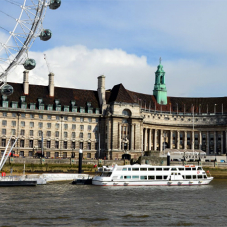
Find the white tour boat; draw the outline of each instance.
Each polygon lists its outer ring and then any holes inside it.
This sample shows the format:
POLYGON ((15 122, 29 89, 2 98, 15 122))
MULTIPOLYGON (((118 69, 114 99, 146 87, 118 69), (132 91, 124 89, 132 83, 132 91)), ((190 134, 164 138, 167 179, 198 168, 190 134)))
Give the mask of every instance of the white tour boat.
POLYGON ((206 185, 210 183, 214 178, 210 176, 208 177, 206 173, 201 166, 190 165, 180 166, 154 166, 145 164, 139 165, 138 163, 134 165, 129 165, 121 166, 115 165, 111 167, 104 166, 98 169, 99 175, 93 177, 92 182, 93 185, 106 186, 167 186, 202 185, 206 185))

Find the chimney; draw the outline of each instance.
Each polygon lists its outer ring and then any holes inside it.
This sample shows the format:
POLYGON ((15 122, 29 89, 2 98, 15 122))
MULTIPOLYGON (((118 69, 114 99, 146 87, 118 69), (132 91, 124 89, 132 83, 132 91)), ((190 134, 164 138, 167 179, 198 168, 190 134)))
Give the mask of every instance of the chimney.
POLYGON ((102 108, 104 108, 102 107, 106 104, 105 95, 105 77, 106 76, 102 75, 98 77, 98 95, 100 104, 102 108))
POLYGON ((50 97, 54 97, 54 73, 49 73, 48 77, 49 75, 49 95, 50 97))
POLYGON ((27 70, 26 69, 23 73, 23 84, 24 94, 27 95, 29 94, 29 83, 28 79, 29 75, 29 71, 27 70))

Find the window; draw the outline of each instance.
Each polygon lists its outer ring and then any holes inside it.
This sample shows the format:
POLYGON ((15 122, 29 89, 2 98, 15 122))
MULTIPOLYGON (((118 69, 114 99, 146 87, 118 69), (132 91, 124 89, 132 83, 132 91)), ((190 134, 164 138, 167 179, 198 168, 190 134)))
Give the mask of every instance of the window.
POLYGON ((16 117, 18 115, 16 113, 12 113, 12 117, 16 117))
POLYGON ((47 115, 47 119, 50 120, 51 120, 52 115, 51 117, 51 115, 47 115))
POLYGON ((14 109, 18 108, 18 102, 13 101, 12 104, 12 108, 16 108, 14 109))
POLYGON ((47 107, 47 110, 52 111, 53 109, 53 105, 49 104, 47 107))
POLYGON ((76 125, 74 124, 72 124, 72 130, 75 130, 76 129, 76 125))
POLYGON ((43 115, 39 115, 39 119, 43 119, 43 115))
POLYGON ((26 116, 25 112, 24 114, 23 112, 21 115, 22 118, 25 118, 26 116))
POLYGON ((80 130, 84 130, 84 125, 80 125, 80 130))
POLYGON ((51 131, 47 131, 47 137, 51 137, 51 131))
POLYGON ((84 107, 80 107, 80 113, 85 113, 85 108, 84 107))
POLYGON ((6 135, 6 129, 2 129, 2 135, 6 135))
POLYGON ((147 168, 140 168, 140 171, 147 171, 147 168))
POLYGON ((91 133, 88 133, 88 139, 91 139, 91 133))
POLYGON ((91 143, 87 143, 87 149, 90 150, 91 150, 91 143))
POLYGON ((21 121, 21 127, 25 127, 25 121, 21 121))
POLYGON ((11 124, 14 128, 16 125, 16 121, 12 121, 11 124))
POLYGON ((56 111, 61 111, 61 105, 57 105, 56 107, 56 111))
POLYGON ((91 158, 91 153, 87 153, 87 158, 91 159, 89 158, 91 158))
POLYGON ((69 112, 69 106, 64 106, 64 112, 69 112))
POLYGON ((79 138, 83 138, 83 133, 80 133, 79 136, 79 138))
POLYGON ((92 118, 88 118, 88 122, 92 122, 92 118))
POLYGON ((47 141, 47 148, 51 148, 51 141, 47 141))
POLYGON ((92 128, 92 126, 90 125, 88 125, 88 130, 91 130, 92 128))
POLYGON ((7 117, 7 113, 5 112, 3 112, 3 117, 7 117))
POLYGON ((26 109, 27 108, 27 104, 26 103, 22 103, 21 106, 22 109, 26 109))
POLYGON ((16 130, 15 129, 11 129, 11 135, 16 135, 16 130))
POLYGON ((55 131, 55 137, 59 137, 59 131, 55 131))
POLYGON ((75 149, 75 142, 72 142, 71 147, 73 149, 75 149))
POLYGON ((19 154, 20 157, 24 157, 24 151, 20 151, 19 154))
POLYGON ((44 110, 44 104, 39 104, 39 110, 44 110))
POLYGON ((41 137, 42 135, 42 131, 40 129, 38 132, 38 136, 41 137))
POLYGON ((56 116, 56 120, 60 120, 60 116, 56 116))
POLYGON ((80 149, 83 149, 83 142, 80 142, 80 149))
POLYGON ((68 117, 66 116, 64 116, 64 120, 67 121, 68 119, 68 117))
POLYGON ((56 123, 55 126, 56 129, 59 129, 60 125, 59 123, 56 123))
POLYGON ((67 158, 67 152, 63 152, 63 158, 67 158))
POLYGON ((30 118, 34 119, 32 118, 34 118, 34 114, 30 114, 30 118))
POLYGON ((51 123, 47 123, 47 128, 51 128, 51 123))
POLYGON ((72 132, 72 138, 75 138, 76 136, 75 132, 72 132))
POLYGON ((58 158, 59 156, 59 152, 55 152, 55 158, 58 158))
POLYGON ((67 130, 68 128, 68 124, 64 124, 64 130, 67 130))
POLYGON ((12 147, 14 145, 15 141, 15 139, 11 139, 10 144, 12 147))
POLYGON ((140 179, 145 180, 147 180, 147 176, 140 176, 140 179))
POLYGON ((31 110, 35 110, 35 106, 36 107, 34 103, 30 103, 30 108, 31 110))
POLYGON ((66 149, 67 149, 67 141, 64 141, 63 144, 63 148, 66 149))
POLYGON ((80 122, 84 122, 84 118, 82 116, 80 119, 80 122))
POLYGON ((59 141, 55 141, 55 148, 57 148, 58 150, 59 146, 59 141))
POLYGON ((2 144, 1 142, 3 148, 4 147, 6 146, 6 139, 2 139, 2 144))
POLYGON ((41 148, 42 146, 42 140, 38 140, 38 148, 41 148))
POLYGON ((50 158, 48 157, 50 157, 50 152, 46 152, 46 157, 50 158))
POLYGON ((96 122, 99 122, 99 120, 100 119, 96 118, 96 122))
POLYGON ((43 128, 43 123, 41 122, 39 122, 38 125, 39 128, 43 128))
POLYGON ((33 140, 29 140, 29 148, 33 148, 33 140))
POLYGON ((72 121, 76 121, 76 117, 72 117, 72 121))
POLYGON ((7 121, 6 120, 2 120, 2 126, 7 126, 7 121))
POLYGON ((23 129, 21 129, 20 135, 24 136, 25 134, 25 130, 23 129))
POLYGON ((6 107, 7 109, 8 105, 8 101, 2 101, 2 107, 6 107))
POLYGON ((64 138, 67 138, 68 137, 68 133, 66 132, 64 132, 64 138))
POLYGON ((20 147, 24 147, 24 140, 20 140, 20 147))
POLYGON ((132 168, 132 171, 139 171, 139 168, 132 168))
POLYGON ((30 127, 34 127, 34 122, 30 122, 30 127))
POLYGON ((148 171, 155 171, 155 168, 148 168, 148 171))
POLYGON ((88 108, 88 113, 93 113, 93 108, 88 108))
POLYGON ((29 135, 32 136, 33 136, 33 130, 30 130, 29 135))

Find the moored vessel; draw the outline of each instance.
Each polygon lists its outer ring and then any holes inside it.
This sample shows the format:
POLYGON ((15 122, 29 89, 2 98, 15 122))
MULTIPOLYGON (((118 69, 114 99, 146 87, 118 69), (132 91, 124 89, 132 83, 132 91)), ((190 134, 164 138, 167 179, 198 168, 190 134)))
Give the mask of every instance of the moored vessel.
POLYGON ((136 164, 134 165, 129 165, 121 166, 115 165, 111 167, 104 166, 98 169, 99 174, 92 178, 92 185, 107 186, 181 186, 202 185, 206 185, 210 183, 213 179, 213 177, 207 175, 201 166, 190 165, 180 166, 155 166, 143 164, 143 165, 136 164))

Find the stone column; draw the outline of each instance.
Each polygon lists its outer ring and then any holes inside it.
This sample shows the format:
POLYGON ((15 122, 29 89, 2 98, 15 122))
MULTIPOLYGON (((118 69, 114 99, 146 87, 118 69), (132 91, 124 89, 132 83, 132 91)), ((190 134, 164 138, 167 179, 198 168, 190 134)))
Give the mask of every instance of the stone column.
POLYGON ((180 141, 180 131, 177 131, 177 148, 179 151, 180 141))
POLYGON ((121 150, 121 126, 123 125, 119 124, 119 150, 121 150))
POLYGON ((170 139, 169 143, 170 145, 170 149, 172 149, 172 141, 173 133, 171 129, 170 132, 170 139))
POLYGON ((185 131, 184 134, 184 148, 186 151, 187 147, 187 131, 185 131))
POLYGON ((215 155, 217 151, 216 146, 217 148, 217 142, 216 139, 217 141, 216 134, 218 132, 214 131, 214 153, 215 155))
POLYGON ((134 124, 131 124, 131 150, 134 150, 134 124))
POLYGON ((151 139, 150 148, 151 150, 154 150, 153 146, 154 143, 153 138, 153 129, 150 129, 150 141, 151 139), (153 149, 152 149, 152 148, 153 148, 153 149))
POLYGON ((222 155, 224 150, 223 147, 223 133, 225 132, 221 131, 221 153, 222 155))
POLYGON ((201 151, 202 147, 202 132, 200 130, 199 135, 199 148, 201 151))
POLYGON ((144 138, 145 136, 144 141, 144 151, 147 151, 147 133, 148 129, 146 128, 145 127, 144 138))
POLYGON ((209 131, 207 131, 206 145, 206 153, 208 156, 209 152, 209 131))
POLYGON ((153 129, 149 129, 149 133, 148 142, 148 151, 152 150, 151 149, 151 130, 153 129))
POLYGON ((158 150, 157 149, 157 129, 154 129, 154 151, 158 150))
POLYGON ((159 146, 160 150, 159 148, 160 152, 163 151, 163 141, 162 143, 163 139, 163 131, 161 128, 160 133, 160 145, 159 146))

